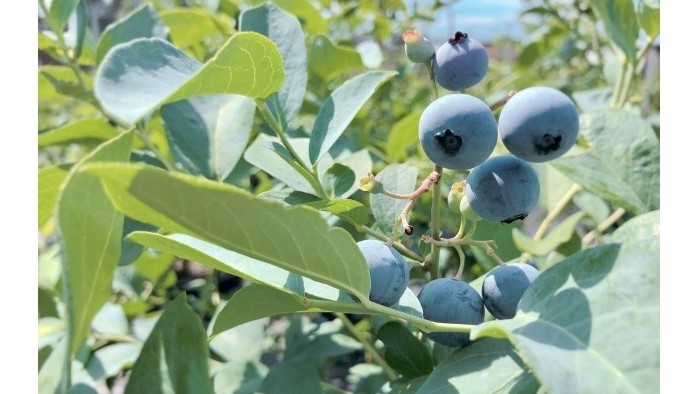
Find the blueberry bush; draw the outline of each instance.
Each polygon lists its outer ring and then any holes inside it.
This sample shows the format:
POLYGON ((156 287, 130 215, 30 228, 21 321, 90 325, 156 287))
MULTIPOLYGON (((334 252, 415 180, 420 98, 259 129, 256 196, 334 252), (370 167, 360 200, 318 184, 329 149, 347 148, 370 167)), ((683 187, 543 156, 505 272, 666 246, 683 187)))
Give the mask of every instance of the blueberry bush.
POLYGON ((414 27, 428 22, 449 2, 368 1, 155 0, 151 1, 39 0, 38 345, 39 393, 495 393, 653 393, 659 391, 659 110, 658 71, 659 1, 648 0, 524 1, 525 38, 480 42, 480 32, 467 25, 445 37, 428 37, 414 27))

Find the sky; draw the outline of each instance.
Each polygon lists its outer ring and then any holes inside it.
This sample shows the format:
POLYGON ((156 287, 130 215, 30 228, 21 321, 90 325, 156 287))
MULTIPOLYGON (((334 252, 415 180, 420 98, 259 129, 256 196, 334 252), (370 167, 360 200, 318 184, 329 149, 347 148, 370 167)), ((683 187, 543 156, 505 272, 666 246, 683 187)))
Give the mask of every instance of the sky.
POLYGON ((518 18, 519 13, 524 9, 521 0, 460 0, 446 7, 436 14, 436 21, 419 25, 419 29, 430 39, 434 42, 449 38, 458 30, 463 31, 483 43, 488 43, 501 34, 516 38, 523 36, 523 30, 518 18))

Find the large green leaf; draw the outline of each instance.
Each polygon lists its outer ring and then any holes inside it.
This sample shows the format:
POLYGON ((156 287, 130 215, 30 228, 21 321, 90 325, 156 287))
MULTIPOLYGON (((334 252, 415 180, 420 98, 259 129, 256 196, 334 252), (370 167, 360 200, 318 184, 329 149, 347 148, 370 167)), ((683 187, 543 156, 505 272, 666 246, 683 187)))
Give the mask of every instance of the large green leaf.
POLYGON ((653 250, 660 249, 660 211, 658 211, 649 212, 631 219, 615 231, 609 238, 609 242, 619 242, 623 243, 630 242, 634 242, 645 245, 653 250))
POLYGON ((128 236, 128 240, 156 249, 173 254, 192 261, 196 261, 210 267, 235 276, 289 293, 302 295, 306 293, 316 297, 334 300, 339 298, 339 291, 329 286, 289 272, 274 265, 242 255, 205 241, 183 234, 176 234, 164 235, 148 232, 136 232, 128 236))
POLYGON ((405 116, 395 123, 391 129, 384 149, 387 157, 396 162, 401 161, 409 157, 410 149, 415 148, 418 143, 418 125, 422 112, 416 111, 405 116))
POLYGON ((70 342, 70 350, 73 354, 86 338, 93 318, 111 294, 112 276, 120 257, 121 234, 124 216, 116 210, 97 179, 77 170, 88 164, 107 161, 128 161, 132 137, 132 133, 125 133, 103 144, 76 165, 66 179, 58 203, 58 227, 62 244, 64 301, 66 305, 69 324, 70 342))
POLYGON ((441 393, 536 393, 539 386, 538 382, 527 368, 511 345, 507 341, 487 338, 475 342, 467 347, 454 352, 439 364, 417 391, 418 394, 441 393))
POLYGON ((224 94, 220 95, 206 95, 179 101, 163 106, 160 111, 163 119, 171 151, 177 161, 191 172, 222 180, 229 175, 244 152, 252 129, 256 107, 254 100, 244 96, 224 94))
POLYGON ((213 393, 213 385, 209 377, 208 366, 209 351, 205 331, 200 318, 187 304, 186 296, 184 293, 171 302, 156 324, 143 346, 141 353, 135 363, 124 393, 213 393))
POLYGON ((119 133, 119 131, 102 118, 95 118, 91 119, 84 119, 75 121, 50 131, 40 134, 38 138, 38 146, 40 147, 60 144, 75 143, 89 143, 102 142, 116 137, 119 133))
POLYGON ((637 15, 639 24, 643 28, 647 35, 653 38, 659 35, 660 31, 660 9, 658 6, 654 7, 649 4, 645 1, 639 1, 637 4, 637 15))
POLYGON ((326 32, 328 23, 324 18, 320 11, 310 2, 294 0, 274 0, 274 3, 301 19, 305 30, 311 34, 320 34, 326 32))
POLYGON ((90 375, 96 380, 115 376, 123 370, 132 366, 137 359, 143 345, 136 343, 118 343, 103 347, 93 353, 88 361, 86 365, 86 369, 90 375))
POLYGON ((586 213, 581 211, 570 216, 555 228, 550 231, 544 238, 537 240, 527 236, 519 228, 514 227, 512 231, 514 244, 522 251, 530 253, 539 256, 544 255, 552 251, 562 244, 570 240, 574 232, 576 226, 586 213))
POLYGON ((312 163, 317 163, 320 157, 326 153, 338 139, 367 100, 372 96, 379 86, 398 73, 392 71, 372 71, 359 75, 347 81, 332 92, 330 97, 324 102, 315 121, 311 135, 311 139, 309 147, 309 157, 312 163))
POLYGON ((660 180, 660 161, 659 142, 653 130, 649 124, 634 114, 623 110, 610 110, 583 115, 581 132, 591 146, 589 150, 579 155, 562 157, 552 162, 553 166, 586 189, 633 213, 641 213, 659 208, 660 180))
POLYGON ((103 59, 110 49, 119 44, 128 42, 138 38, 159 38, 163 39, 167 38, 168 30, 160 20, 155 9, 152 4, 146 3, 136 9, 124 17, 106 27, 97 45, 96 56, 96 63, 99 64, 103 59))
POLYGON ((472 332, 472 338, 489 336, 509 339, 547 392, 558 393, 585 392, 614 392, 651 393, 659 391, 659 244, 647 242, 649 230, 635 226, 632 230, 644 235, 637 240, 619 244, 604 245, 579 252, 541 273, 524 295, 513 319, 488 322, 478 326, 472 332))
POLYGON ((69 174, 71 165, 64 165, 62 166, 53 166, 41 169, 38 173, 38 226, 41 227, 53 216, 59 196, 61 186, 69 174))
MULTIPOLYGON (((416 180, 418 173, 418 169, 407 164, 390 164, 376 175, 376 180, 380 182, 385 190, 395 193, 402 194, 412 193, 416 187, 416 180)), ((408 200, 398 199, 393 198, 380 193, 372 193, 369 200, 372 212, 378 224, 383 231, 390 232, 395 222, 406 204, 408 200)))
POLYGON ((335 45, 326 35, 322 35, 316 37, 312 43, 309 53, 309 68, 324 81, 329 81, 346 72, 356 69, 361 69, 363 66, 360 54, 355 49, 335 45))
MULTIPOLYGON (((293 189, 304 193, 316 195, 318 193, 313 186, 314 182, 313 176, 301 166, 286 148, 282 144, 279 139, 262 134, 260 134, 244 153, 245 160, 251 164, 261 169, 289 186, 293 189)), ((308 139, 302 138, 292 138, 290 141, 294 147, 295 142, 305 142, 308 147, 308 139)), ((296 149, 298 153, 300 149, 296 149)))
POLYGON ((382 325, 377 335, 380 340, 385 344, 385 358, 388 364, 398 372, 405 377, 411 378, 429 374, 433 368, 432 356, 424 344, 419 341, 404 325, 396 321, 392 321, 382 325))
POLYGON ((634 7, 632 0, 588 0, 588 1, 605 27, 606 33, 616 46, 621 49, 628 59, 634 60, 636 55, 636 41, 639 32, 639 28, 634 7))
POLYGON ((279 89, 284 79, 281 57, 274 44, 265 37, 253 32, 241 32, 230 38, 204 66, 167 42, 156 38, 141 38, 116 46, 108 54, 97 70, 95 85, 95 95, 105 111, 117 120, 126 124, 133 124, 155 110, 163 103, 172 102, 204 94, 230 93, 243 95, 253 98, 265 98, 279 89))
POLYGON ((278 93, 267 101, 267 105, 273 112, 282 111, 276 115, 286 120, 288 124, 295 119, 301 108, 306 90, 307 82, 307 50, 305 44, 305 37, 299 21, 296 17, 272 4, 267 2, 257 7, 244 11, 241 16, 240 31, 254 31, 266 36, 274 42, 281 54, 285 73, 285 81, 278 93))
POLYGON ((58 66, 51 65, 39 67, 38 84, 39 102, 52 101, 69 97, 79 99, 91 103, 94 101, 89 91, 92 87, 92 77, 85 73, 79 72, 81 79, 79 80, 75 72, 66 66, 58 66))
POLYGON ((349 233, 339 228, 330 228, 318 213, 304 206, 286 207, 277 203, 258 199, 244 191, 235 187, 181 174, 169 173, 149 166, 137 165, 103 165, 92 167, 90 173, 101 178, 114 204, 128 215, 137 219, 171 231, 187 233, 215 243, 221 246, 344 290, 361 298, 369 296, 369 274, 365 260, 349 233))

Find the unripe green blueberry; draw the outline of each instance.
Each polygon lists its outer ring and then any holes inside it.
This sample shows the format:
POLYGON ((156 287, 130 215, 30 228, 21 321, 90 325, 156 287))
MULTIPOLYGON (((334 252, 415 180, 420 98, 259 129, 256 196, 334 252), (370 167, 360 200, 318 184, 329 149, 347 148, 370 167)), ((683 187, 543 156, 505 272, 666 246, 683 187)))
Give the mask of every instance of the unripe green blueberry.
POLYGON ((516 313, 518 305, 523 295, 534 280, 538 277, 539 273, 535 268, 528 264, 520 263, 510 263, 496 267, 488 273, 484 279, 482 287, 482 295, 485 306, 492 315, 499 319, 509 319, 514 317, 516 313))
POLYGON ((472 96, 464 94, 450 94, 439 98, 429 104, 423 112, 419 121, 419 139, 422 147, 429 159, 434 163, 442 167, 454 170, 463 170, 472 168, 487 159, 495 147, 497 139, 497 125, 491 109, 482 101, 472 96))
POLYGON ((526 217, 536 205, 539 198, 540 188, 536 172, 529 163, 516 157, 508 155, 490 158, 472 170, 467 178, 467 197, 469 205, 479 216, 488 221, 493 222, 509 223, 526 217))
POLYGON ((454 213, 460 213, 460 202, 465 195, 466 181, 463 181, 454 182, 447 197, 448 203, 448 208, 454 213))
MULTIPOLYGON (((468 284, 460 280, 451 278, 440 278, 426 284, 418 295, 423 311, 424 318, 436 322, 474 325, 483 323, 485 314, 484 304, 479 293, 468 284)), ((425 333, 429 339, 447 346, 456 347, 461 347, 469 343, 469 333, 441 332, 425 333)))
POLYGON ((545 162, 561 156, 569 150, 576 142, 579 130, 579 119, 577 110, 572 100, 563 93, 555 89, 547 87, 532 87, 523 90, 514 95, 503 107, 498 122, 499 132, 505 146, 513 155, 530 162, 545 162))
POLYGON ((406 31, 402 36, 405 43, 405 52, 407 57, 411 62, 424 64, 429 62, 435 54, 435 49, 433 44, 417 30, 413 29, 406 31))
POLYGON ((461 199, 459 208, 462 216, 472 221, 479 221, 483 219, 473 210, 469 204, 468 198, 465 193, 463 198, 461 199))
POLYGON ((457 32, 454 37, 449 39, 446 43, 439 47, 435 54, 435 60, 433 69, 436 82, 445 89, 453 91, 459 91, 475 85, 483 79, 487 71, 489 62, 486 50, 480 42, 469 37, 468 35, 461 32, 457 32))
POLYGON ((367 262, 370 274, 371 284, 369 299, 372 301, 385 306, 390 306, 396 303, 404 293, 407 288, 409 280, 409 266, 401 254, 395 249, 378 240, 363 240, 356 243, 365 258, 367 262))

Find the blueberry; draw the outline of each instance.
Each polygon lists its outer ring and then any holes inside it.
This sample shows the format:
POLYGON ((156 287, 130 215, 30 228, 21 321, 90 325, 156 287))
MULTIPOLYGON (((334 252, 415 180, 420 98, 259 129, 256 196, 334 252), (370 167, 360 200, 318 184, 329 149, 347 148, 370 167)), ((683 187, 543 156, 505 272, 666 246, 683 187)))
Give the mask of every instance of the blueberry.
POLYGON ((469 206, 482 218, 491 222, 509 223, 526 217, 535 206, 539 198, 540 190, 539 182, 535 171, 530 164, 513 156, 497 156, 487 160, 473 169, 467 178, 467 190, 466 194, 469 206))
MULTIPOLYGON (((427 283, 418 295, 425 319, 436 322, 474 325, 483 323, 485 314, 484 304, 478 292, 465 282, 451 278, 440 278, 427 283)), ((469 333, 432 332, 426 334, 428 338, 441 344, 452 347, 461 347, 469 343, 469 333)))
POLYGON ((386 245, 382 242, 377 240, 364 240, 358 242, 357 245, 367 261, 370 273, 371 285, 369 299, 374 302, 386 306, 394 305, 404 293, 408 285, 409 277, 409 267, 402 255, 394 248, 386 245))
POLYGON ((510 263, 495 268, 488 273, 483 281, 482 290, 483 301, 486 308, 493 316, 499 319, 509 319, 514 317, 516 313, 517 307, 524 293, 540 273, 531 265, 520 263, 510 263))
POLYGON ((482 101, 472 96, 464 94, 450 94, 439 98, 428 105, 422 114, 419 123, 419 137, 422 147, 429 159, 439 166, 454 170, 463 170, 472 168, 487 159, 495 147, 498 135, 496 121, 489 107, 482 101))
POLYGON ((486 50, 482 44, 476 40, 461 32, 457 32, 454 38, 451 38, 436 51, 433 69, 436 82, 445 89, 453 91, 459 91, 475 85, 483 79, 487 71, 489 62, 486 50))
POLYGON ((572 100, 563 93, 555 89, 547 87, 532 87, 523 90, 514 95, 504 106, 500 115, 498 125, 500 135, 506 148, 514 155, 531 162, 545 162, 561 156, 569 150, 576 142, 579 130, 579 120, 577 110, 572 100))

